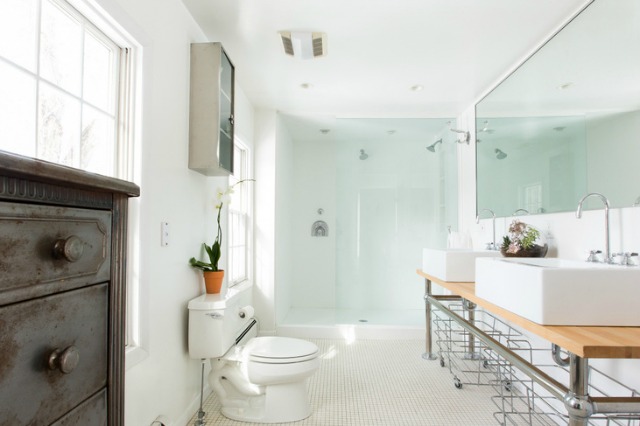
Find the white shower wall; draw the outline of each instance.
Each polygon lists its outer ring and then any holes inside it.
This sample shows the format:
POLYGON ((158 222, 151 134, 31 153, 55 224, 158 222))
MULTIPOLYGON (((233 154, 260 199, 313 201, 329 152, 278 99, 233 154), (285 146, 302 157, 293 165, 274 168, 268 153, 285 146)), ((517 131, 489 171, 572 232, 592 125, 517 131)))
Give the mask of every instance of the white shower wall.
POLYGON ((293 255, 292 259, 293 271, 291 306, 309 308, 335 308, 336 246, 336 166, 335 143, 331 137, 323 140, 295 140, 294 145, 294 194, 292 232, 293 255), (311 225, 317 220, 323 220, 328 223, 329 232, 327 237, 311 237, 311 225), (321 215, 317 213, 320 207, 325 212, 321 215))
POLYGON ((421 263, 422 248, 428 246, 444 246, 447 224, 457 230, 457 191, 455 147, 452 139, 434 154, 424 148, 433 142, 430 137, 405 139, 399 134, 391 140, 345 140, 332 135, 327 137, 293 138, 293 201, 291 205, 292 283, 291 308, 358 310, 398 310, 423 308, 423 281, 414 273, 421 263), (311 226, 317 219, 328 223, 329 237, 311 237, 311 226), (362 148, 369 155, 366 160, 358 159, 362 148))

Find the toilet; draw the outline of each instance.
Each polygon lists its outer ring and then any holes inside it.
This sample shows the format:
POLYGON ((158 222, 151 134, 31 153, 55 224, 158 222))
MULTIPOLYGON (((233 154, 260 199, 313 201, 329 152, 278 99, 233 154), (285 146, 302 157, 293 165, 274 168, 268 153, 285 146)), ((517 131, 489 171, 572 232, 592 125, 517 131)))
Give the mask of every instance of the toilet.
POLYGON ((258 324, 250 304, 251 287, 242 285, 231 288, 225 295, 205 294, 189 301, 189 353, 192 358, 210 360, 211 368, 209 383, 222 404, 222 413, 225 417, 243 422, 270 423, 294 422, 308 417, 311 413, 307 384, 307 379, 319 368, 319 349, 314 343, 299 339, 271 336, 257 337, 258 324))

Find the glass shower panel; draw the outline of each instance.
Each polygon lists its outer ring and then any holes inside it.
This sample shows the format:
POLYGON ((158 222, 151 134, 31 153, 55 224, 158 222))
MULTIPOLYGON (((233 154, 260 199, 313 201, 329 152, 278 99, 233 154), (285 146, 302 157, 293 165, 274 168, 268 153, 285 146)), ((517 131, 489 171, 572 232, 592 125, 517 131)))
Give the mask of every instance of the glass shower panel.
POLYGON ((420 309, 424 306, 422 280, 414 273, 421 264, 422 248, 446 245, 447 226, 457 227, 457 180, 455 146, 455 135, 449 135, 443 119, 339 119, 336 137, 336 214, 336 307, 341 309, 382 310, 420 309), (425 148, 441 137, 443 141, 433 153, 425 148))

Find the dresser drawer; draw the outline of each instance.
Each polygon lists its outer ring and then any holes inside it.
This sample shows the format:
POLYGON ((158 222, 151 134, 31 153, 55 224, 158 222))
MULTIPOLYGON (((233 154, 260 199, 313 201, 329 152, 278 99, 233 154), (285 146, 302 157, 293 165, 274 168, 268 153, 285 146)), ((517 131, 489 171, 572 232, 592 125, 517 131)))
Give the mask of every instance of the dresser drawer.
POLYGON ((105 387, 107 382, 107 328, 108 284, 100 284, 12 305, 0 308, 0 426, 28 425, 48 425, 105 387))
POLYGON ((106 426, 107 422, 107 399, 106 390, 103 390, 88 400, 84 402, 62 418, 51 425, 52 426, 106 426))
POLYGON ((47 206, 27 205, 15 203, 1 203, 0 208, 0 305, 60 291, 109 280, 110 270, 111 230, 111 212, 105 211, 47 206))

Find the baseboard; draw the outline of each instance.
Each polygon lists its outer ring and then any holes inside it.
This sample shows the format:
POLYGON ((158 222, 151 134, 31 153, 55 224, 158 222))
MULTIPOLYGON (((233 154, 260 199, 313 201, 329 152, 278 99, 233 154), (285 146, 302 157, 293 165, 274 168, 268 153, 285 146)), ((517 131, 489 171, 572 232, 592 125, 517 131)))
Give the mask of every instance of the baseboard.
MULTIPOLYGON (((175 423, 165 426, 186 426, 190 425, 190 422, 194 415, 198 412, 200 405, 200 395, 198 394, 192 401, 180 417, 175 423)), ((203 403, 211 394, 212 390, 207 383, 204 388, 203 396, 203 403)))

